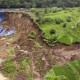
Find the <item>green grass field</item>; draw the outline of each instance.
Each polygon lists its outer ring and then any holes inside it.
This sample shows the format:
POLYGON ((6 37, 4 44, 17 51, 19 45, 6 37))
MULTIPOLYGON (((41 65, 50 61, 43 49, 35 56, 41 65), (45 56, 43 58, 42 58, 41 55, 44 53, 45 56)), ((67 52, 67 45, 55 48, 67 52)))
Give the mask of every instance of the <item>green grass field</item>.
POLYGON ((35 15, 38 17, 34 17, 37 19, 37 22, 40 28, 44 34, 43 36, 43 40, 47 42, 47 43, 52 45, 53 44, 57 42, 63 43, 68 45, 72 45, 71 44, 76 42, 80 42, 80 8, 68 8, 64 9, 60 8, 48 8, 44 9, 33 9, 31 10, 34 16, 35 15), (50 34, 50 32, 52 29, 56 31, 54 32, 56 33, 50 34))
POLYGON ((44 80, 80 80, 80 67, 78 63, 79 62, 80 64, 80 60, 77 60, 73 61, 63 66, 57 66, 59 65, 53 66, 53 67, 46 75, 44 78, 44 80))

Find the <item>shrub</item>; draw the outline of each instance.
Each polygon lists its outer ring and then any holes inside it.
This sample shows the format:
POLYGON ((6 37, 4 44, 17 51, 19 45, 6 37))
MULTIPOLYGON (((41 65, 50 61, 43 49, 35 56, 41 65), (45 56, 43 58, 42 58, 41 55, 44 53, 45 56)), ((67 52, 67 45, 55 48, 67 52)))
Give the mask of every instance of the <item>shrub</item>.
POLYGON ((80 8, 79 7, 78 12, 80 12, 80 8))
POLYGON ((71 22, 72 21, 72 17, 70 16, 69 15, 66 19, 67 22, 71 22))
POLYGON ((62 8, 64 10, 67 8, 63 5, 62 8))
POLYGON ((63 22, 63 20, 59 18, 56 18, 55 21, 56 24, 59 24, 63 22))
POLYGON ((30 11, 33 13, 37 12, 36 11, 35 7, 34 9, 33 7, 30 11))
POLYGON ((79 27, 80 27, 80 22, 77 22, 76 26, 79 27))
POLYGON ((55 36, 49 39, 48 40, 48 44, 54 44, 57 39, 57 36, 55 36))
POLYGON ((50 32, 50 34, 55 34, 57 32, 53 29, 51 29, 50 32))
POLYGON ((44 12, 40 11, 42 12, 38 11, 35 11, 35 14, 37 18, 43 17, 44 16, 44 12))
POLYGON ((32 39, 35 39, 36 37, 36 33, 34 32, 30 32, 28 36, 29 37, 32 39))
POLYGON ((67 24, 65 23, 63 23, 63 28, 67 27, 67 24))
POLYGON ((54 35, 48 36, 48 34, 46 38, 46 35, 43 31, 42 36, 43 40, 49 44, 52 44, 56 42, 54 41, 56 41, 58 36, 57 35, 53 36, 54 35))
POLYGON ((54 11, 53 9, 53 13, 55 13, 59 11, 55 9, 54 11))
POLYGON ((45 7, 44 13, 47 14, 48 13, 48 9, 46 8, 45 7))
POLYGON ((39 23, 39 24, 43 24, 45 22, 44 18, 40 17, 35 21, 39 23))
POLYGON ((36 22, 40 23, 40 22, 42 18, 40 15, 37 20, 36 18, 36 22))
POLYGON ((37 17, 40 15, 40 12, 36 11, 35 14, 37 17))
POLYGON ((44 22, 51 23, 49 22, 53 22, 53 19, 51 18, 44 18, 44 22))
POLYGON ((40 23, 38 24, 50 23, 54 21, 52 18, 43 18, 41 17, 36 20, 36 22, 40 23))
POLYGON ((59 11, 59 8, 55 7, 51 9, 53 13, 55 13, 59 11))

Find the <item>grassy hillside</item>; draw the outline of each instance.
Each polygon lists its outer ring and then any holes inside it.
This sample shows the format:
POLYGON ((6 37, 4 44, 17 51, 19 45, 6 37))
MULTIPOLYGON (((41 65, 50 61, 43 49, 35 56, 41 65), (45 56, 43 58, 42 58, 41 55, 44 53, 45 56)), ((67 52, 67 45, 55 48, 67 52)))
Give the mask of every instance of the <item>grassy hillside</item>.
POLYGON ((50 73, 46 74, 46 77, 45 75, 44 80, 80 80, 80 64, 79 66, 80 60, 76 60, 74 61, 69 63, 63 66, 57 66, 59 65, 53 66, 53 68, 48 72, 50 73))
POLYGON ((67 9, 57 8, 56 7, 54 8, 38 9, 32 9, 31 12, 32 13, 31 16, 33 15, 34 17, 36 14, 36 21, 40 27, 40 29, 41 29, 43 33, 42 36, 44 41, 45 41, 50 45, 51 45, 57 42, 63 43, 69 45, 75 42, 80 42, 80 33, 79 35, 80 31, 79 32, 80 28, 80 8, 65 8, 67 9))

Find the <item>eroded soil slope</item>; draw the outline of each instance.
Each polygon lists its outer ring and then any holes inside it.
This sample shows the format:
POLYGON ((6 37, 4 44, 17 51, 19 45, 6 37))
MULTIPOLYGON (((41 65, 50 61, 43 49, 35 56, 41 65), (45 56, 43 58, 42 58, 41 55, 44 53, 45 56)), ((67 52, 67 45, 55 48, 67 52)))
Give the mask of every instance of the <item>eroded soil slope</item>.
MULTIPOLYGON (((42 41, 41 36, 41 31, 38 26, 37 26, 33 20, 33 19, 30 18, 30 16, 24 13, 20 13, 16 12, 16 13, 11 12, 7 12, 6 14, 5 12, 5 18, 6 20, 4 22, 0 23, 0 25, 1 25, 10 29, 13 27, 15 27, 15 33, 12 35, 5 37, 0 37, 0 53, 1 51, 0 56, 0 58, 3 59, 11 59, 11 60, 19 62, 26 57, 30 57, 31 61, 30 66, 31 74, 35 79, 36 80, 44 80, 42 79, 45 74, 51 69, 52 65, 56 64, 60 64, 61 65, 66 63, 70 60, 72 60, 80 58, 80 44, 78 43, 70 45, 72 46, 68 46, 61 44, 57 43, 54 47, 50 47, 42 41), (35 34, 35 38, 33 40, 30 36, 29 38, 29 34, 32 32, 36 33, 35 34), (12 52, 9 51, 12 50, 12 52), (10 54, 11 53, 13 54, 10 54)), ((25 75, 19 76, 24 73, 22 73, 18 71, 17 78, 16 76, 15 80, 26 80, 25 75)))

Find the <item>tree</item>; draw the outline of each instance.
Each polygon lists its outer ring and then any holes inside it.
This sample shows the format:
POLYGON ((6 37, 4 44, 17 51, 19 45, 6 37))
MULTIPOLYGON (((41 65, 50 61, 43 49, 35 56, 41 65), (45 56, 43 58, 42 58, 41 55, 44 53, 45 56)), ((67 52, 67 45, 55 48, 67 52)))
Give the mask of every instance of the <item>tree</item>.
POLYGON ((45 7, 52 7, 56 6, 61 7, 65 6, 66 7, 79 7, 80 5, 80 0, 72 0, 74 1, 70 0, 0 0, 0 7, 6 7, 4 8, 13 7, 27 7, 25 8, 35 7, 39 8, 43 7, 47 8, 45 7))

